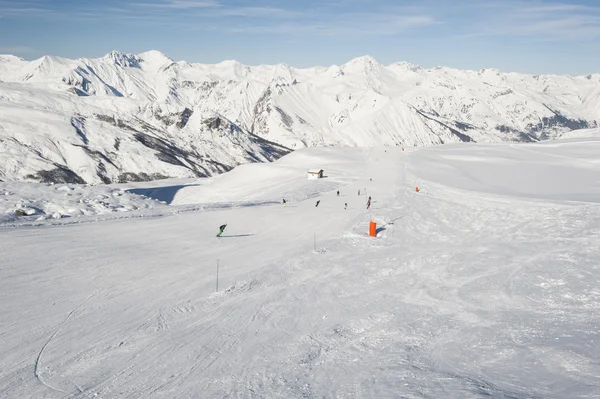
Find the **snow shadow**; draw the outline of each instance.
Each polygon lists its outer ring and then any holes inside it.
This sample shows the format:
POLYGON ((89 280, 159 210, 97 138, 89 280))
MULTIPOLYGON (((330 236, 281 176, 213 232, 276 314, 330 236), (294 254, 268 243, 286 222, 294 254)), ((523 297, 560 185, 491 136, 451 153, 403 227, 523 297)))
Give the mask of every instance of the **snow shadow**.
POLYGON ((386 226, 393 225, 395 224, 393 223, 405 217, 405 215, 402 216, 398 217, 385 223, 376 229, 376 233, 378 234, 379 233, 386 230, 386 226))
POLYGON ((233 208, 248 207, 267 206, 281 204, 277 201, 247 201, 245 202, 216 203, 209 203, 199 204, 208 209, 224 209, 233 208))
POLYGON ((256 235, 254 234, 239 234, 235 235, 223 235, 219 237, 221 238, 231 238, 246 237, 256 235))
POLYGON ((163 201, 170 205, 172 202, 177 192, 183 188, 197 186, 201 186, 198 184, 192 184, 188 185, 179 185, 162 187, 146 188, 137 188, 125 190, 128 192, 134 194, 140 195, 160 201, 163 201))

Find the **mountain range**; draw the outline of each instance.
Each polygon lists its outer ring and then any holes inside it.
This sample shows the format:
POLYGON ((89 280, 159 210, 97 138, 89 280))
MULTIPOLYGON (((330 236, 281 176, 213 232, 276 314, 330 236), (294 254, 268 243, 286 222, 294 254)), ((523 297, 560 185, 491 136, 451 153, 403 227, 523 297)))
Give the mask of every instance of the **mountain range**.
POLYGON ((27 61, 11 55, 0 55, 0 180, 82 183, 104 183, 151 180, 170 177, 209 176, 227 171, 243 163, 272 161, 296 149, 314 146, 424 146, 456 142, 528 142, 558 138, 568 131, 597 127, 600 120, 600 74, 583 76, 529 75, 486 69, 475 71, 437 67, 429 69, 405 62, 383 65, 367 55, 340 65, 301 69, 282 64, 276 65, 247 66, 235 61, 226 61, 216 64, 197 64, 172 60, 156 50, 134 55, 114 51, 101 58, 75 60, 53 56, 27 61))

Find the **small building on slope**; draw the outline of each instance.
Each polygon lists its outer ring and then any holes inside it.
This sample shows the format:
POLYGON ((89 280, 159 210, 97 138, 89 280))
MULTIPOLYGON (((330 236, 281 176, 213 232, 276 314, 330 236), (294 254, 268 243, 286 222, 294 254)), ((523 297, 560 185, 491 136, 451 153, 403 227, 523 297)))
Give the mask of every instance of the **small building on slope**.
POLYGON ((319 179, 323 178, 324 169, 309 169, 308 172, 308 179, 310 180, 319 179))

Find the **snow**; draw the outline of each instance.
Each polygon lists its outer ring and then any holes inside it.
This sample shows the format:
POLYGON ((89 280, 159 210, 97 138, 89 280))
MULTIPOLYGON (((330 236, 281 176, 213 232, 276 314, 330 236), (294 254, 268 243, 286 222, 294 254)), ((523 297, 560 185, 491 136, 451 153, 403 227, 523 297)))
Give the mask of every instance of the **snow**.
POLYGON ((112 186, 93 186, 70 184, 59 184, 21 183, 9 182, 0 184, 0 225, 35 225, 42 221, 50 219, 70 219, 64 222, 74 222, 74 218, 79 219, 85 216, 94 216, 137 211, 142 215, 148 215, 152 212, 161 212, 166 205, 166 201, 157 200, 136 194, 136 189, 132 188, 130 192, 118 185, 112 186), (19 210, 28 216, 20 216, 15 213, 19 210))
POLYGON ((533 144, 511 144, 511 152, 503 145, 457 145, 427 148, 411 166, 415 174, 428 181, 440 183, 463 189, 512 197, 535 198, 549 200, 588 202, 600 203, 600 179, 598 173, 600 169, 600 160, 597 155, 600 151, 600 139, 589 139, 573 141, 565 139, 556 141, 533 144))
POLYGON ((42 199, 64 207, 70 200, 117 192, 107 203, 143 204, 142 192, 166 200, 157 210, 131 218, 112 220, 113 212, 71 219, 100 222, 56 224, 67 219, 40 221, 36 227, 8 224, 0 230, 0 397, 64 398, 328 397, 543 398, 591 398, 600 396, 600 311, 600 231, 598 139, 589 131, 584 136, 540 144, 462 144, 423 149, 388 147, 362 148, 313 148, 296 151, 272 163, 245 165, 211 178, 104 186, 0 184, 0 194, 8 193, 9 203, 30 200, 39 208, 42 199), (317 165, 326 171, 327 178, 307 182, 306 170, 317 165), (377 238, 367 237, 369 220, 377 222, 377 238), (215 238, 219 225, 228 223, 222 238, 215 238), (372 209, 366 211, 367 196, 372 196, 372 209))
POLYGON ((215 64, 196 64, 172 60, 156 50, 134 55, 114 51, 101 58, 73 60, 49 55, 32 61, 0 54, 0 179, 4 181, 45 181, 38 173, 54 170, 58 165, 79 177, 68 182, 102 183, 129 180, 133 174, 177 178, 189 178, 219 174, 241 164, 271 161, 293 149, 318 146, 426 146, 467 141, 488 143, 533 141, 558 138, 574 129, 597 128, 600 108, 600 75, 572 76, 544 75, 536 76, 503 72, 493 69, 473 71, 441 67, 428 69, 404 62, 383 65, 370 56, 359 57, 339 66, 299 69, 285 64, 250 66, 231 60, 215 64), (162 142, 161 150, 148 145, 154 139, 162 142), (224 123, 217 125, 209 123, 215 116, 224 123))

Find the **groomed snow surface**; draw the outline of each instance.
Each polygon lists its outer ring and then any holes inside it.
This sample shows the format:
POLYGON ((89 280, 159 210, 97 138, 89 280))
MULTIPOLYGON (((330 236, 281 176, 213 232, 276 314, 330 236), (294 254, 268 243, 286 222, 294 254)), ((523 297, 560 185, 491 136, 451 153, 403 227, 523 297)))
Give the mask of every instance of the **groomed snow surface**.
POLYGON ((214 178, 189 181, 142 183, 132 186, 39 186, 37 199, 29 185, 0 186, 12 206, 44 209, 43 200, 64 208, 82 198, 94 214, 36 221, 41 214, 3 220, 0 238, 0 398, 368 398, 598 398, 600 392, 600 141, 596 135, 540 144, 453 145, 403 151, 399 148, 314 148, 297 151, 271 164, 248 164, 214 178), (324 168, 325 179, 307 181, 306 169, 324 168), (378 223, 377 238, 367 236, 369 219, 378 223), (219 225, 228 223, 222 238, 215 238, 219 225), (131 207, 129 212, 112 211, 114 204, 131 207), (106 205, 95 207, 88 203, 100 196, 106 205), (372 210, 366 211, 367 197, 372 195, 372 210))

